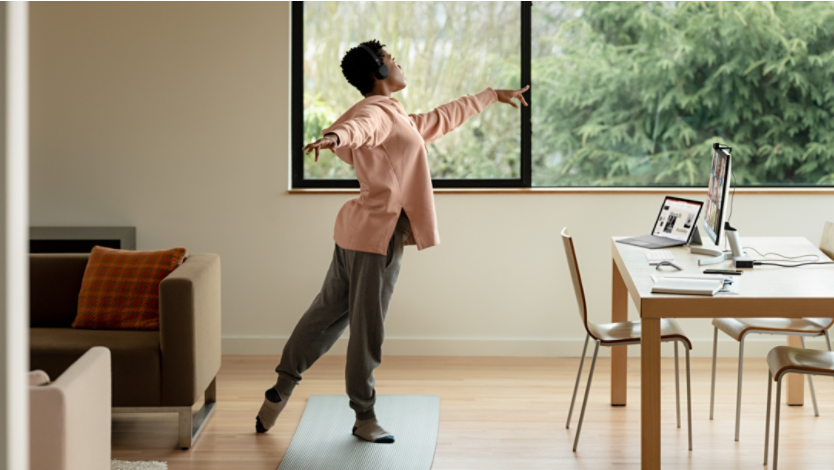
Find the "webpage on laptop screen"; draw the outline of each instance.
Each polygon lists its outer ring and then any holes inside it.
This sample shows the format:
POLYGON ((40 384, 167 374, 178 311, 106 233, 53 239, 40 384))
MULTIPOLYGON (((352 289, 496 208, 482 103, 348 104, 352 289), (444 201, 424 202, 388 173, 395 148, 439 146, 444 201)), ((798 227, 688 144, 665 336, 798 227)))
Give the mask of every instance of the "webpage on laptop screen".
POLYGON ((688 239, 689 235, 693 228, 701 205, 696 203, 667 199, 664 204, 652 235, 684 241, 688 239))

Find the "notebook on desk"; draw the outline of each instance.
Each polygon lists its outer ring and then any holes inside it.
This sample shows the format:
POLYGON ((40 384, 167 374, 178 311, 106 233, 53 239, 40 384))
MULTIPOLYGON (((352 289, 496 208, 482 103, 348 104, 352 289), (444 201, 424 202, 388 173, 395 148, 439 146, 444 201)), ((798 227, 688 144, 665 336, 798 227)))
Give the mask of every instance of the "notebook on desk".
POLYGON ((703 295, 714 296, 723 286, 723 281, 719 280, 676 279, 674 278, 662 278, 652 288, 652 293, 680 294, 703 295))
POLYGON ((670 275, 671 276, 660 277, 652 276, 655 283, 652 289, 652 293, 678 294, 689 295, 701 295, 714 296, 720 291, 725 290, 725 282, 731 283, 736 281, 728 279, 721 275, 684 275, 680 276, 670 275))

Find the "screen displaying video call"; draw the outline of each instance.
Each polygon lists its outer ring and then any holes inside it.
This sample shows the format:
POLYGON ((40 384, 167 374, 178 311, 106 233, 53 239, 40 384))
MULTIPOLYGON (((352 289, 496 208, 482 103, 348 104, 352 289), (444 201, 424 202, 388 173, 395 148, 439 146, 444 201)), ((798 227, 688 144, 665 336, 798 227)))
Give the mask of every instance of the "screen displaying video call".
POLYGON ((708 198, 705 206, 705 221, 714 234, 719 233, 721 221, 721 206, 724 195, 724 191, 725 179, 727 175, 727 167, 729 159, 725 153, 719 150, 715 150, 713 154, 708 192, 708 198))

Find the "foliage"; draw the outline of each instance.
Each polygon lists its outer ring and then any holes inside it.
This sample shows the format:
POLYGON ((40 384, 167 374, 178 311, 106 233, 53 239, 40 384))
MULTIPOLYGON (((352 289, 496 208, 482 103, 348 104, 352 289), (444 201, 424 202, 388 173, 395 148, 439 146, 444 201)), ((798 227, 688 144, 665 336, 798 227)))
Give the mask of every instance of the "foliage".
POLYGON ((576 3, 538 2, 533 5, 533 90, 533 177, 535 185, 704 185, 708 176, 712 141, 719 141, 733 146, 735 183, 749 185, 834 184, 834 6, 827 2, 580 2, 576 3))
MULTIPOLYGON (((304 2, 304 129, 305 143, 319 138, 321 129, 327 127, 341 114, 364 97, 343 78, 340 67, 341 58, 348 49, 363 41, 376 38, 382 42, 404 70, 409 87, 394 95, 409 113, 425 112, 465 94, 478 92, 489 86, 497 89, 518 87, 520 83, 520 7, 518 2, 304 2)), ((517 178, 520 171, 520 113, 509 106, 492 106, 428 148, 429 165, 434 178, 517 178)), ((312 155, 305 157, 305 178, 354 178, 353 169, 326 150, 316 164, 312 155)))
MULTIPOLYGON (((834 185, 834 2, 535 2, 532 11, 532 161, 534 185, 557 186, 588 185, 704 185, 708 176, 711 143, 716 140, 734 147, 734 183, 748 185, 834 185)), ((365 39, 378 38, 402 65, 410 86, 395 96, 409 112, 423 112, 466 93, 474 93, 486 87, 508 88, 520 85, 520 9, 517 2, 309 2, 304 5, 304 141, 312 141, 339 115, 362 98, 343 78, 339 66, 344 51, 365 39)), ((429 148, 429 163, 434 178, 517 178, 520 170, 520 115, 513 108, 493 106, 429 148)), ((304 160, 306 178, 353 178, 353 169, 328 152, 315 164, 311 155, 304 160)))

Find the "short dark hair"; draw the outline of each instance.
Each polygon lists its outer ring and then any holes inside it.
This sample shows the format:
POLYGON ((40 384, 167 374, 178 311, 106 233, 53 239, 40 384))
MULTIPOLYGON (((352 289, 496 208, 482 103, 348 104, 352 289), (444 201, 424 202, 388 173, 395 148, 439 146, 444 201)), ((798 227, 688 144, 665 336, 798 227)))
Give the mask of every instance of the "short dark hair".
MULTIPOLYGON (((372 91, 375 83, 373 76, 374 71, 378 66, 369 53, 358 46, 347 51, 342 60, 341 65, 343 74, 348 82, 359 90, 360 93, 364 96, 372 91)), ((375 51, 381 62, 385 59, 382 50, 385 46, 376 40, 371 40, 359 44, 366 46, 375 51)))

